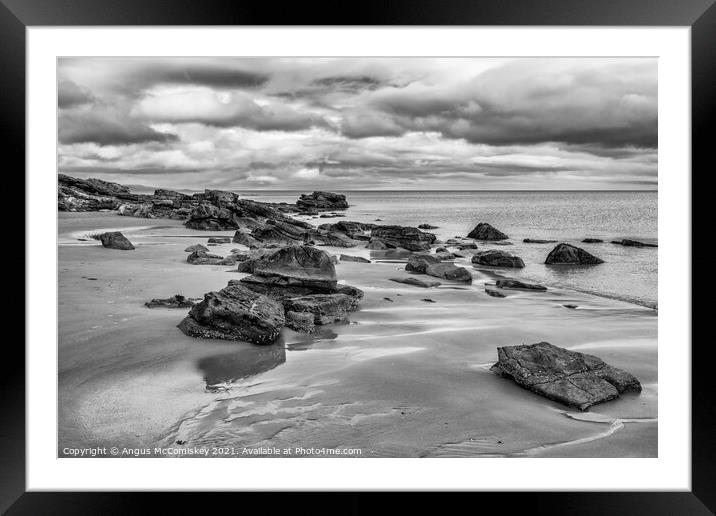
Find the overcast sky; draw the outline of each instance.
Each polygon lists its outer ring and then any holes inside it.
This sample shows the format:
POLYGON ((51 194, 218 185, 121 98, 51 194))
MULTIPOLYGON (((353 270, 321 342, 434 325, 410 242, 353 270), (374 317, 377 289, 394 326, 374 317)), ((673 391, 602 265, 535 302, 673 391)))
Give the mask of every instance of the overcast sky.
POLYGON ((657 189, 657 59, 606 58, 602 59, 364 58, 64 58, 58 64, 59 171, 80 177, 97 177, 126 184, 181 188, 336 190, 383 189, 657 189))

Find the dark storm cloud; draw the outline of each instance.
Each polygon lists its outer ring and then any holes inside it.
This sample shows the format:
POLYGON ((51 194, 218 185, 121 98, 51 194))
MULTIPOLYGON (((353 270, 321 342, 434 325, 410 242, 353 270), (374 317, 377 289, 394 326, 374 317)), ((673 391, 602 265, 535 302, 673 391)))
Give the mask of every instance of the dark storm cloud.
POLYGON ((74 107, 93 103, 96 99, 89 89, 79 86, 73 82, 68 80, 63 80, 58 83, 58 107, 62 109, 74 107))
POLYGON ((95 143, 101 145, 123 145, 152 142, 170 142, 178 140, 176 135, 159 132, 144 124, 115 112, 91 111, 60 113, 58 122, 59 141, 64 144, 85 143, 95 143))

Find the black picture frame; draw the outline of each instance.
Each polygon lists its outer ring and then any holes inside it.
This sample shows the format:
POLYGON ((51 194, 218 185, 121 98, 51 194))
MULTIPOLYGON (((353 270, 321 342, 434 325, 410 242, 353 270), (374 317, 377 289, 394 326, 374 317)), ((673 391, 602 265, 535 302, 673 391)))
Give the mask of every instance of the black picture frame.
MULTIPOLYGON (((713 0, 500 0, 464 0, 454 1, 424 0, 364 1, 359 4, 287 3, 279 8, 272 3, 213 0, 0 0, 0 64, 2 91, 0 105, 3 157, 16 170, 25 170, 25 28, 32 26, 152 25, 416 25, 686 26, 691 27, 692 115, 692 193, 695 173, 704 175, 715 171, 712 147, 716 76, 716 7, 713 0)), ((510 508, 528 510, 533 514, 713 514, 716 510, 716 440, 714 436, 714 403, 698 394, 712 391, 710 341, 693 341, 692 352, 692 488, 691 492, 482 493, 478 496, 501 505, 507 495, 510 508)), ((16 340, 7 337, 3 350, 7 366, 0 378, 0 477, 0 511, 9 514, 124 514, 148 510, 159 494, 123 493, 42 493, 25 491, 25 353, 16 340)), ((346 513, 366 512, 374 503, 355 493, 338 502, 346 513)), ((176 493, 161 500, 163 512, 187 505, 186 494, 176 493)), ((324 495, 306 494, 300 503, 311 507, 335 503, 324 495)), ((235 496, 211 494, 212 503, 227 501, 235 496)), ((262 495, 240 493, 242 504, 262 495)), ((404 503, 421 505, 423 496, 417 495, 404 503)), ((699 267, 701 258, 692 261, 693 270, 706 270, 699 267)), ((692 302, 694 313, 702 308, 692 302)), ((21 182, 16 191, 26 192, 21 182)), ((669 343, 669 345, 688 345, 692 343, 669 343)), ((450 503, 461 504, 459 497, 450 503)))

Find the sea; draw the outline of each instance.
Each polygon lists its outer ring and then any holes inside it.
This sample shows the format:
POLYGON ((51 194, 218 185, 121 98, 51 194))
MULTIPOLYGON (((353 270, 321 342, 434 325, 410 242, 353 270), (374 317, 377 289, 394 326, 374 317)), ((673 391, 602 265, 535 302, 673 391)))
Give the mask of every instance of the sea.
MULTIPOLYGON (((346 195, 350 208, 344 211, 346 220, 413 226, 428 224, 439 227, 430 231, 443 241, 456 236, 465 236, 480 222, 488 222, 509 236, 510 246, 494 246, 489 243, 477 243, 480 249, 500 249, 519 255, 526 264, 524 269, 509 270, 509 276, 550 286, 575 290, 655 308, 658 304, 658 248, 636 248, 612 244, 612 240, 630 239, 658 244, 658 193, 651 191, 430 191, 337 191, 346 195), (554 240, 576 245, 603 259, 606 263, 595 266, 550 266, 544 264, 545 258, 555 244, 523 244, 525 238, 554 240), (604 243, 592 244, 580 243, 586 237, 602 239, 604 243)), ((265 191, 237 192, 241 197, 266 202, 295 202, 302 191, 265 191)), ((336 222, 341 218, 311 219, 314 224, 336 222)))

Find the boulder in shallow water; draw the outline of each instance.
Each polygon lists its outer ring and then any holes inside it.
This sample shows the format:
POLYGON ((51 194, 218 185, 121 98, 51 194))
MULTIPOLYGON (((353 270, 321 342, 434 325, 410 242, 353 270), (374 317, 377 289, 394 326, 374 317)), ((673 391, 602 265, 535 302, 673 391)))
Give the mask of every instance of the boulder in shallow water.
POLYGON ((340 256, 340 261, 343 262, 351 262, 368 263, 372 263, 371 260, 359 256, 355 256, 342 254, 340 256))
POLYGON ((219 237, 212 237, 208 239, 208 243, 220 244, 227 243, 231 243, 231 238, 229 237, 221 236, 219 237))
POLYGON ((188 315, 178 326, 185 334, 194 337, 233 340, 243 340, 257 344, 270 344, 277 338, 285 322, 284 310, 282 304, 242 286, 238 281, 233 280, 221 291, 205 293, 204 300, 193 306, 188 315))
POLYGON ((315 331, 314 314, 309 312, 301 312, 289 311, 285 313, 285 320, 286 327, 298 332, 307 333, 312 333, 315 331))
POLYGON ((333 294, 318 294, 294 298, 289 298, 284 301, 284 308, 286 311, 302 313, 309 313, 313 315, 313 322, 317 325, 323 325, 346 320, 349 312, 353 309, 353 302, 349 296, 341 293, 333 294))
POLYGON ((328 253, 315 247, 294 245, 282 248, 266 257, 258 266, 254 267, 253 274, 261 278, 263 282, 278 286, 297 286, 308 287, 321 290, 334 291, 337 285, 335 267, 328 253))
POLYGON ((197 251, 208 252, 208 248, 200 244, 195 244, 190 246, 189 246, 183 251, 188 252, 193 252, 197 251))
POLYGON ((495 373, 515 381, 518 385, 552 400, 584 410, 595 404, 615 399, 623 392, 641 392, 641 386, 638 380, 627 372, 607 364, 595 356, 572 351, 545 342, 535 344, 515 346, 498 347, 498 362, 490 368, 495 373))
POLYGON ((108 232, 100 234, 98 237, 104 247, 107 248, 123 250, 134 250, 135 246, 119 231, 113 232, 108 232))
POLYGON ((452 281, 468 283, 472 283, 472 276, 470 272, 463 267, 456 266, 450 263, 438 263, 436 264, 431 264, 427 266, 425 273, 432 276, 452 281))
POLYGON ((429 250, 431 245, 436 241, 436 235, 424 232, 416 228, 406 226, 390 225, 388 226, 379 226, 371 230, 371 236, 385 242, 388 246, 399 247, 411 251, 424 251, 429 250))
POLYGON ((379 239, 371 238, 369 242, 366 244, 365 248, 373 250, 385 250, 396 247, 394 246, 390 246, 385 242, 379 239))
POLYGON ((187 262, 194 265, 222 265, 223 257, 218 255, 213 254, 203 251, 194 251, 188 255, 187 262))
POLYGON ((429 224, 421 224, 417 226, 420 229, 438 229, 438 226, 434 226, 429 224))
POLYGON ((419 273, 424 274, 426 273, 427 266, 433 264, 441 263, 441 258, 437 256, 433 255, 425 254, 416 254, 410 256, 406 265, 405 268, 406 271, 419 273))
POLYGON ((163 307, 170 308, 188 308, 194 306, 195 302, 188 299, 181 295, 177 294, 167 299, 157 298, 153 299, 150 301, 145 303, 145 306, 149 308, 163 307))
POLYGON ((471 260, 473 264, 483 265, 496 267, 513 268, 524 268, 525 265, 522 259, 507 252, 498 250, 488 250, 486 251, 478 252, 473 255, 471 260))
POLYGON ((505 240, 509 238, 507 235, 498 230, 488 223, 480 223, 468 234, 468 238, 473 238, 473 239, 489 241, 505 240))
POLYGON ((302 194, 295 204, 302 211, 314 212, 319 210, 323 211, 327 210, 346 209, 349 207, 345 195, 331 192, 319 191, 315 191, 310 194, 302 194))
POLYGON ((440 286, 441 284, 440 282, 428 281, 424 281, 417 278, 409 277, 404 278, 388 278, 392 281, 405 284, 419 287, 424 288, 430 288, 440 286))
POLYGON ((542 285, 526 283, 518 280, 512 279, 499 279, 495 281, 498 288, 508 289, 523 290, 545 291, 548 289, 542 285))
POLYGON ((629 247, 653 247, 655 248, 659 246, 656 244, 651 244, 633 240, 627 239, 623 239, 618 241, 612 241, 611 243, 629 247))
POLYGON ((503 298, 507 297, 502 293, 496 290, 485 288, 485 292, 492 297, 503 298))
POLYGON ((522 240, 525 243, 534 243, 538 244, 551 243, 557 242, 556 240, 540 239, 536 239, 526 238, 522 240))
POLYGON ((603 241, 602 239, 594 238, 586 238, 581 241, 584 243, 603 243, 603 241))
POLYGON ((605 263, 603 260, 578 247, 569 244, 561 243, 550 252, 545 261, 545 264, 565 264, 588 265, 605 263))

